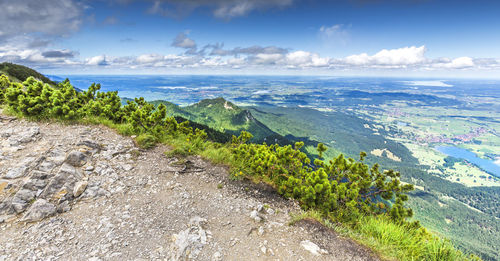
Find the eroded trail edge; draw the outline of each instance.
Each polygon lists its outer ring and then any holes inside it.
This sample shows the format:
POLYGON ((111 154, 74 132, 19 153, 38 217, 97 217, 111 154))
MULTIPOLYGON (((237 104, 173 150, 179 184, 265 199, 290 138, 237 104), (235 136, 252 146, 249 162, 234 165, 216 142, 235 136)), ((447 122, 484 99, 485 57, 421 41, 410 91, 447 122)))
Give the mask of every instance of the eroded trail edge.
POLYGON ((375 256, 368 250, 347 239, 341 238, 331 231, 313 222, 303 221, 289 227, 290 214, 300 209, 295 202, 281 198, 269 188, 243 181, 228 180, 228 171, 224 167, 212 165, 198 157, 169 158, 163 153, 169 149, 163 145, 147 151, 138 149, 131 138, 120 136, 110 129, 98 126, 70 125, 30 122, 0 115, 0 260, 125 260, 130 259, 191 260, 376 260, 375 256))

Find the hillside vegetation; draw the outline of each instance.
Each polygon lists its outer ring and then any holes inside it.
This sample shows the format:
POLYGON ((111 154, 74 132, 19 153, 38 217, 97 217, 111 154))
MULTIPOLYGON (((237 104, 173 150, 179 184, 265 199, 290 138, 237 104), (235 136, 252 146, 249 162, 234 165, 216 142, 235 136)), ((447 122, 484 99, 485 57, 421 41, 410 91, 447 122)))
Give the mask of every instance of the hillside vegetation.
MULTIPOLYGON (((420 189, 410 192, 411 197, 407 204, 416 210, 414 218, 433 231, 437 231, 446 237, 451 239, 456 246, 481 254, 484 259, 493 260, 498 260, 498 241, 500 233, 500 222, 498 214, 500 199, 500 187, 467 187, 428 173, 428 166, 423 165, 413 156, 411 151, 400 143, 390 138, 397 130, 391 127, 379 126, 372 121, 358 117, 359 116, 346 110, 327 112, 306 108, 288 107, 272 107, 251 107, 250 110, 256 118, 274 131, 286 137, 291 136, 309 137, 323 143, 330 148, 326 153, 328 158, 335 157, 342 153, 349 157, 356 157, 360 150, 372 151, 383 148, 395 154, 402 161, 396 161, 385 156, 367 155, 365 162, 369 164, 379 163, 382 167, 400 171, 402 181, 416 185, 420 189)), ((306 149, 314 153, 316 147, 306 145, 306 149)))
POLYGON ((266 142, 269 143, 278 143, 282 145, 290 144, 291 141, 278 134, 256 119, 249 110, 243 109, 228 101, 221 97, 213 99, 206 99, 192 105, 182 107, 166 101, 152 101, 151 103, 156 105, 163 104, 167 107, 167 115, 172 116, 180 116, 190 121, 205 125, 215 130, 233 135, 237 135, 242 131, 247 131, 252 133, 253 137, 251 141, 258 143, 266 142))
POLYGON ((52 85, 50 86, 54 86, 57 84, 42 74, 28 67, 22 65, 12 64, 14 63, 2 62, 4 63, 0 63, 0 74, 3 74, 8 75, 11 81, 20 82, 26 81, 29 76, 33 77, 43 82, 52 85))
MULTIPOLYGON (((100 85, 93 84, 85 91, 78 93, 68 80, 60 83, 57 89, 30 77, 22 83, 11 82, 5 75, 0 77, 1 102, 9 113, 34 120, 50 120, 104 124, 113 128, 123 135, 135 135, 138 143, 144 147, 151 147, 160 142, 168 144, 175 148, 170 153, 180 156, 199 154, 215 162, 230 165, 233 179, 248 179, 258 182, 264 182, 275 188, 277 192, 285 197, 297 199, 304 210, 314 213, 315 218, 327 224, 338 224, 337 227, 346 229, 348 234, 360 241, 374 248, 384 257, 408 260, 457 260, 470 258, 454 248, 448 241, 430 234, 416 222, 411 222, 407 219, 413 216, 413 211, 404 205, 413 186, 399 182, 400 173, 390 170, 381 170, 377 164, 370 166, 364 163, 365 153, 361 151, 359 161, 342 155, 328 161, 321 160, 327 148, 321 143, 316 147, 320 159, 311 161, 301 149, 305 144, 299 141, 293 146, 287 146, 247 143, 253 136, 244 130, 238 137, 233 136, 231 142, 225 144, 209 141, 206 131, 190 127, 187 121, 180 123, 173 117, 168 115, 167 106, 163 104, 155 105, 147 102, 142 98, 137 98, 123 106, 117 92, 99 92, 100 85)), ((220 100, 215 105, 203 104, 193 105, 192 110, 219 106, 219 112, 233 106, 220 100)), ((237 123, 244 125, 252 121, 247 115, 243 114, 237 123)), ((211 115, 207 113, 202 116, 208 121, 211 115)))

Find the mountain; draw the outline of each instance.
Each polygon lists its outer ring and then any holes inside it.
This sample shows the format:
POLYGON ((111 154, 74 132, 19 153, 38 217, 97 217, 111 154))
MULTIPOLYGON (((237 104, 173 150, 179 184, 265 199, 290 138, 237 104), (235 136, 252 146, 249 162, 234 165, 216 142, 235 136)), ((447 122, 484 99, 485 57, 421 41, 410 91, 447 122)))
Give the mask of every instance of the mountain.
POLYGON ((51 80, 42 74, 28 67, 21 65, 5 62, 0 64, 0 74, 5 74, 9 77, 11 81, 20 82, 25 81, 28 77, 32 76, 37 79, 52 86, 56 86, 58 84, 51 80))
MULTIPOLYGON (((207 133, 207 136, 209 140, 221 143, 226 143, 231 141, 232 135, 228 133, 219 131, 214 129, 210 127, 205 124, 202 124, 189 120, 192 115, 186 112, 179 106, 167 101, 159 100, 149 102, 157 106, 163 103, 167 108, 167 112, 169 116, 174 116, 177 122, 180 123, 187 121, 189 121, 188 125, 194 129, 198 129, 203 130, 207 133)), ((122 105, 126 105, 128 101, 132 101, 135 99, 127 98, 121 98, 122 105)))
POLYGON ((254 137, 251 141, 258 143, 265 141, 269 143, 290 144, 292 141, 278 134, 270 129, 264 124, 255 118, 249 110, 241 108, 223 98, 219 97, 214 99, 204 99, 197 103, 185 107, 181 107, 172 103, 165 101, 152 101, 153 104, 158 105, 161 103, 167 105, 167 112, 172 116, 179 116, 193 122, 208 126, 213 129, 223 133, 227 133, 233 135, 239 135, 241 131, 249 131, 254 137))
POLYGON ((242 109, 230 102, 225 100, 224 98, 218 98, 214 99, 207 99, 203 100, 198 103, 185 107, 184 110, 194 116, 193 120, 200 123, 212 125, 213 128, 223 131, 238 134, 243 130, 246 130, 250 132, 254 135, 254 139, 261 140, 273 135, 275 133, 259 121, 254 118, 250 111, 242 109))

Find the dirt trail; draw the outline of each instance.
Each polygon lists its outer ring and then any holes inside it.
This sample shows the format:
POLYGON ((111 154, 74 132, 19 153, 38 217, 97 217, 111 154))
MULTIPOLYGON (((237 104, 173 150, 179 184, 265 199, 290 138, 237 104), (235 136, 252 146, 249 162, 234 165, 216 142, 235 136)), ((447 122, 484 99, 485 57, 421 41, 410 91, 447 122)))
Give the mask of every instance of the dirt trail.
POLYGON ((242 181, 230 181, 225 167, 211 165, 197 156, 186 159, 167 158, 164 153, 168 148, 160 146, 148 151, 139 150, 130 138, 121 136, 106 128, 91 126, 37 123, 0 116, 0 260, 190 260, 377 260, 370 251, 349 240, 338 237, 330 231, 312 222, 304 221, 289 227, 290 213, 300 211, 295 202, 283 199, 268 188, 242 181))

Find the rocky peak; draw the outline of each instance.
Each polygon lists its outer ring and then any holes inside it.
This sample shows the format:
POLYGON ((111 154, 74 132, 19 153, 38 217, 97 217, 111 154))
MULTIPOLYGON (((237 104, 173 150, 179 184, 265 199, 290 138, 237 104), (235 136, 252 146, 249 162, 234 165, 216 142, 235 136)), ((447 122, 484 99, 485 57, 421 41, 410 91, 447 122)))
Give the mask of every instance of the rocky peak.
POLYGON ((205 99, 200 101, 192 106, 208 108, 213 107, 218 107, 223 108, 227 110, 235 110, 237 111, 242 110, 239 107, 229 101, 228 101, 221 97, 217 97, 219 98, 209 99, 205 99))

